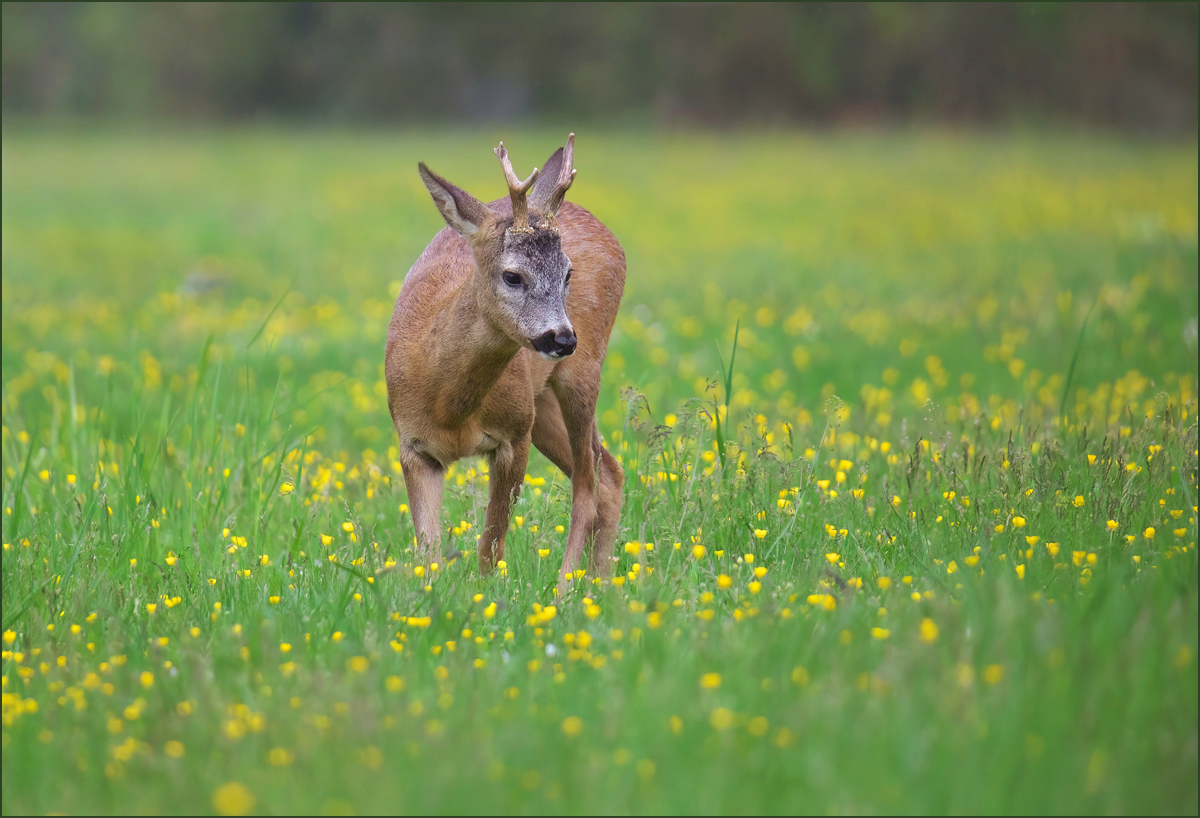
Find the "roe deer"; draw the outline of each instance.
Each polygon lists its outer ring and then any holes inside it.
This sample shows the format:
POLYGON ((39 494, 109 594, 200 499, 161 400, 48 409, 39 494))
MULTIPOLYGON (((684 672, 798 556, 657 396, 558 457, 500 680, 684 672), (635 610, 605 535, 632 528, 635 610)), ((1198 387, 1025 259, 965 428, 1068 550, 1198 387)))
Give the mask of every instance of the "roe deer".
POLYGON ((613 547, 619 521, 624 473, 614 456, 602 447, 595 415, 602 365, 623 291, 626 265, 623 250, 611 232, 587 210, 563 200, 575 177, 572 134, 538 174, 537 168, 523 183, 517 178, 502 142, 495 150, 508 184, 510 196, 484 204, 419 163, 419 174, 448 226, 435 236, 404 279, 389 328, 385 356, 389 408, 400 439, 400 460, 422 555, 427 562, 438 554, 441 541, 440 515, 445 468, 457 459, 486 454, 489 464, 490 495, 478 553, 480 573, 485 575, 502 558, 512 505, 522 487, 531 442, 571 479, 573 496, 571 522, 557 589, 562 596, 588 542, 593 574, 611 575, 613 547))

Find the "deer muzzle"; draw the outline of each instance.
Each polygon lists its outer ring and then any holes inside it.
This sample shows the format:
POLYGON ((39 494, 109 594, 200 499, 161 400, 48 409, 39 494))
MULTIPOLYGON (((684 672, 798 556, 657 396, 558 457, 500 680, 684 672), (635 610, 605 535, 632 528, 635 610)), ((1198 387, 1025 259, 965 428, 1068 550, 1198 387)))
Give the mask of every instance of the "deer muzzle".
POLYGON ((564 329, 550 330, 531 340, 531 344, 535 350, 545 357, 552 359, 559 359, 570 355, 574 352, 577 345, 577 340, 573 329, 569 328, 564 329))

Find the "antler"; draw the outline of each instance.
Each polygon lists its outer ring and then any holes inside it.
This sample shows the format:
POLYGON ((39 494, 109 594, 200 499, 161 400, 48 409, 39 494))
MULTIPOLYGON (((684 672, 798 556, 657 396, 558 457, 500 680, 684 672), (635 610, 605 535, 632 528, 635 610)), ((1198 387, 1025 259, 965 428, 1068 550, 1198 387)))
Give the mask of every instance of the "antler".
POLYGON ((546 210, 551 217, 556 216, 573 181, 577 172, 573 167, 573 145, 575 134, 571 133, 568 137, 562 156, 562 160, 559 169, 559 174, 554 188, 547 201, 546 210))
POLYGON ((531 174, 524 182, 520 181, 514 171, 507 151, 501 141, 499 145, 494 151, 501 164, 507 183, 512 204, 514 220, 512 230, 516 232, 527 232, 531 230, 528 218, 527 193, 537 179, 539 171, 536 167, 531 174))

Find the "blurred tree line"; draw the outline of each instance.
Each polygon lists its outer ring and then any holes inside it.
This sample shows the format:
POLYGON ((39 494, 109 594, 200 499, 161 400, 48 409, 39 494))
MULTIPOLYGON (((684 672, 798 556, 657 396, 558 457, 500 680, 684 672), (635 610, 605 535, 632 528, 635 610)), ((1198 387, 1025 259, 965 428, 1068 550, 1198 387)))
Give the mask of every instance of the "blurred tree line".
POLYGON ((1197 4, 697 4, 388 4, 290 3, 77 4, 3 3, 3 111, 7 122, 14 116, 217 119, 264 116, 281 119, 403 122, 568 117, 574 122, 604 120, 711 125, 919 121, 1080 123, 1138 131, 1192 134, 1197 123, 1197 4))

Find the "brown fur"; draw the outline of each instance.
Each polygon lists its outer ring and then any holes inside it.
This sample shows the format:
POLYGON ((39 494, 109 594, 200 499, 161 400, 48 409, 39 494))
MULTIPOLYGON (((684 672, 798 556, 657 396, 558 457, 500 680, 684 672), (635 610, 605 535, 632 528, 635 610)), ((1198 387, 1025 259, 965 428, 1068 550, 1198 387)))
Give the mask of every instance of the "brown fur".
POLYGON ((400 457, 414 519, 426 561, 436 555, 441 538, 440 509, 444 469, 463 457, 487 455, 490 465, 490 499, 478 554, 481 573, 489 571, 503 556, 511 506, 522 485, 531 442, 572 479, 572 517, 558 590, 563 594, 587 543, 591 542, 591 569, 602 577, 611 574, 613 542, 617 532, 624 474, 616 459, 601 446, 595 415, 601 368, 624 287, 625 259, 622 248, 608 229, 584 208, 566 202, 552 222, 574 267, 565 307, 579 344, 573 354, 558 361, 546 360, 502 331, 489 312, 491 297, 485 274, 494 271, 503 231, 511 222, 512 204, 506 197, 487 205, 494 215, 469 240, 447 227, 437 234, 408 273, 397 300, 386 343, 385 365, 390 411, 400 439, 400 457))

